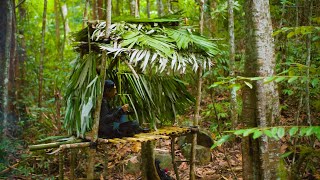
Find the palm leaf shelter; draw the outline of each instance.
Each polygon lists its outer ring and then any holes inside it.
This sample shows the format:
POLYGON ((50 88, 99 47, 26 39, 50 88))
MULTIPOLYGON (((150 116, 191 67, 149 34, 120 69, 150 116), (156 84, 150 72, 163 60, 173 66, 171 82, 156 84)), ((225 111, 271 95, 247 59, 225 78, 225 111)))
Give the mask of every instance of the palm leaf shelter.
MULTIPOLYGON (((78 58, 73 61, 73 69, 70 76, 65 99, 67 104, 64 125, 69 134, 75 135, 80 138, 71 137, 64 141, 29 146, 29 150, 35 150, 58 147, 55 153, 59 152, 59 179, 64 179, 63 158, 65 150, 75 148, 93 147, 93 143, 119 143, 142 142, 142 159, 144 178, 149 179, 158 179, 154 166, 150 166, 150 162, 154 162, 153 147, 152 142, 159 139, 171 139, 171 154, 176 176, 179 180, 177 167, 175 163, 174 145, 175 137, 197 131, 197 128, 184 128, 172 126, 175 122, 176 115, 182 113, 194 103, 194 99, 187 90, 186 83, 179 78, 189 72, 197 71, 200 66, 204 69, 210 68, 212 59, 220 52, 214 42, 202 36, 196 35, 190 27, 179 26, 180 20, 155 19, 151 20, 134 19, 123 22, 113 22, 109 28, 110 32, 106 32, 106 23, 101 21, 88 22, 88 26, 78 32, 74 36, 75 50, 79 52, 78 58), (152 131, 148 133, 142 133, 129 137, 109 139, 97 138, 97 128, 99 124, 100 105, 102 100, 102 91, 105 79, 112 79, 116 84, 118 94, 114 101, 114 105, 129 104, 133 113, 130 118, 138 120, 141 125, 147 125, 152 131), (156 124, 170 125, 164 128, 157 128, 156 124), (83 141, 84 138, 91 141, 83 141)), ((93 177, 93 158, 95 151, 91 148, 88 166, 88 177, 93 177)), ((72 170, 70 176, 74 177, 72 170)))
POLYGON ((140 125, 147 124, 153 129, 157 129, 156 122, 161 122, 161 124, 172 125, 175 121, 176 114, 181 113, 194 102, 194 99, 189 93, 186 88, 186 83, 179 78, 187 72, 197 71, 198 67, 209 68, 213 57, 218 54, 219 50, 214 42, 200 35, 196 35, 190 27, 179 26, 180 20, 164 19, 148 19, 146 20, 136 19, 111 23, 108 39, 105 35, 106 23, 100 21, 89 22, 87 27, 81 30, 74 35, 75 48, 79 53, 79 57, 73 62, 73 70, 69 80, 66 96, 67 105, 64 126, 69 133, 76 134, 81 137, 85 136, 85 133, 92 129, 94 122, 98 122, 93 115, 96 108, 96 102, 99 98, 104 80, 109 79, 113 80, 116 84, 118 94, 114 102, 117 105, 126 103, 130 104, 131 110, 135 114, 129 117, 138 120, 140 125), (106 63, 105 69, 101 69, 101 62, 105 55, 106 63), (101 77, 105 72, 105 79, 101 77))

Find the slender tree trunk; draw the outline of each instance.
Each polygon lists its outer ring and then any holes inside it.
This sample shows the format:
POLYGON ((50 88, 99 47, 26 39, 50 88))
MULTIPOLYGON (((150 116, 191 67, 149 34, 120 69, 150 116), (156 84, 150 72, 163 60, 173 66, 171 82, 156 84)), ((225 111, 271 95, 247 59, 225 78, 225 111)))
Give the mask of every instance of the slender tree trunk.
MULTIPOLYGON (((98 133, 100 116, 101 106, 103 96, 103 92, 102 92, 97 96, 97 101, 95 106, 96 108, 94 112, 94 123, 92 129, 92 133, 93 137, 92 138, 92 142, 96 143, 98 138, 98 133)), ((90 148, 89 153, 88 163, 87 174, 87 178, 90 179, 94 179, 94 168, 95 164, 96 148, 90 148)), ((109 34, 111 22, 111 18, 112 0, 105 0, 106 2, 106 13, 107 11, 106 17, 106 21, 105 36, 109 38, 109 34)), ((103 52, 103 55, 100 66, 102 68, 100 69, 101 75, 100 73, 101 81, 101 88, 103 91, 104 87, 104 82, 106 74, 106 61, 107 57, 106 56, 106 52, 103 52)))
POLYGON ((97 9, 98 15, 97 19, 104 19, 103 0, 97 0, 97 9))
MULTIPOLYGON (((246 51, 245 76, 250 77, 268 77, 274 75, 275 61, 274 47, 272 35, 272 27, 268 1, 260 0, 248 0, 245 5, 246 21, 247 21, 246 28, 247 35, 246 40, 247 47, 246 51)), ((244 128, 255 127, 260 127, 260 128, 277 125, 276 124, 279 118, 279 101, 276 84, 273 82, 265 84, 262 79, 253 83, 253 89, 246 87, 243 90, 243 105, 242 120, 244 128)), ((250 137, 243 138, 242 146, 243 160, 243 179, 277 179, 277 170, 279 158, 279 146, 277 141, 270 139, 266 136, 262 136, 260 139, 254 140, 250 137)))
POLYGON ((135 18, 140 18, 140 1, 139 0, 135 0, 135 18))
POLYGON ((67 39, 67 35, 70 31, 69 25, 68 22, 67 13, 68 15, 68 9, 66 4, 65 4, 60 7, 61 11, 61 15, 63 22, 63 40, 61 44, 60 51, 60 58, 62 62, 64 59, 64 50, 67 39))
POLYGON ((157 0, 156 3, 157 1, 157 5, 158 17, 164 16, 163 15, 163 4, 162 0, 157 0))
POLYGON ((42 109, 41 111, 42 106, 43 82, 43 70, 44 66, 45 48, 45 35, 46 25, 47 7, 47 0, 44 0, 44 6, 42 22, 42 38, 40 50, 41 52, 40 56, 39 69, 39 84, 38 99, 39 117, 39 121, 43 120, 42 119, 42 109))
MULTIPOLYGON (((19 15, 19 23, 21 28, 19 28, 19 36, 22 38, 19 38, 18 43, 17 51, 18 49, 17 56, 18 60, 17 70, 20 73, 16 74, 17 79, 15 84, 17 95, 17 100, 21 102, 23 102, 19 100, 22 100, 24 96, 23 95, 24 92, 23 89, 25 86, 25 65, 24 65, 27 58, 26 51, 26 45, 24 33, 24 25, 26 21, 26 12, 25 5, 21 3, 18 7, 19 15)), ((23 116, 25 113, 25 107, 24 103, 18 103, 18 109, 19 117, 23 116)))
POLYGON ((120 16, 120 0, 118 0, 116 1, 115 14, 116 16, 120 16))
MULTIPOLYGON (((230 51, 229 49, 230 57, 230 77, 235 77, 235 45, 234 38, 235 40, 234 27, 234 15, 233 10, 234 4, 234 0, 228 0, 228 9, 229 19, 228 17, 229 25, 229 39, 230 51)), ((231 89, 230 108, 230 114, 232 125, 232 129, 236 129, 235 128, 237 125, 238 118, 237 107, 237 93, 235 88, 233 88, 231 89)))
POLYGON ((133 17, 135 17, 135 10, 136 0, 130 0, 130 15, 133 17))
POLYGON ((146 8, 147 12, 145 13, 147 13, 147 17, 150 18, 150 0, 147 0, 147 10, 146 8))
POLYGON ((97 0, 93 0, 91 1, 92 3, 92 20, 97 20, 98 18, 97 4, 97 0))
MULTIPOLYGON (((310 83, 310 74, 311 56, 311 44, 312 38, 311 34, 308 34, 307 37, 306 45, 307 51, 307 58, 306 62, 307 70, 306 74, 307 78, 306 83, 306 107, 307 117, 307 121, 310 126, 312 125, 310 109, 310 87, 309 89, 310 83)), ((309 6, 309 8, 308 25, 311 26, 312 24, 311 20, 312 16, 313 4, 313 0, 308 0, 307 2, 309 6)))
POLYGON ((60 4, 59 0, 54 0, 54 5, 55 21, 55 25, 56 41, 56 46, 59 54, 60 46, 60 14, 61 16, 60 11, 60 7, 59 2, 60 4))
POLYGON ((89 4, 89 0, 86 0, 83 13, 83 19, 82 28, 84 28, 86 24, 86 23, 88 20, 88 14, 89 4))
MULTIPOLYGON (((197 73, 198 80, 197 89, 197 93, 194 119, 193 126, 198 126, 200 118, 200 108, 202 85, 202 66, 200 63, 197 73)), ((193 133, 192 140, 191 150, 190 165, 190 180, 194 180, 195 178, 195 161, 196 153, 197 137, 197 133, 193 133)), ((201 36, 203 34, 204 20, 204 0, 200 0, 200 20, 199 24, 200 28, 200 32, 201 36)))

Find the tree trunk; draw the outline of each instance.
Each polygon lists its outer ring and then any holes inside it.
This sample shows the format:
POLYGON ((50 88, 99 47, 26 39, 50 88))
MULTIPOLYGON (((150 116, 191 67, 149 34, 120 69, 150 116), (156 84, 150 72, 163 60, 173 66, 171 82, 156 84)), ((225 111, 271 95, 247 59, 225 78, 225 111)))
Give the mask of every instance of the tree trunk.
POLYGON ((116 16, 120 16, 120 0, 117 0, 116 3, 115 10, 115 14, 116 16))
POLYGON ((60 7, 61 11, 61 15, 63 22, 63 40, 61 44, 60 51, 60 55, 59 53, 61 61, 65 60, 64 59, 64 50, 67 39, 67 35, 70 31, 69 25, 68 22, 67 13, 68 15, 68 9, 66 4, 64 4, 60 7))
POLYGON ((154 152, 155 142, 147 141, 149 142, 143 142, 141 148, 141 158, 142 162, 141 166, 142 178, 144 180, 160 180, 159 175, 158 177, 157 171, 155 165, 155 157, 154 152))
MULTIPOLYGON (((307 70, 306 74, 307 78, 306 83, 306 107, 307 117, 307 121, 310 126, 312 125, 310 109, 310 87, 309 89, 310 83, 310 74, 311 56, 311 46, 312 38, 311 34, 308 34, 307 37, 306 45, 307 51, 307 57, 306 62, 307 70)), ((308 20, 308 25, 311 26, 312 24, 311 17, 312 19, 312 13, 313 7, 312 9, 313 4, 313 0, 308 0, 306 2, 308 6, 309 11, 308 20)))
POLYGON ((54 5, 55 21, 55 25, 56 41, 56 45, 58 52, 60 49, 60 14, 61 16, 60 11, 60 7, 59 2, 60 4, 59 0, 54 0, 54 5))
POLYGON ((40 56, 39 69, 39 84, 38 95, 38 99, 39 117, 39 121, 43 120, 42 119, 42 109, 41 111, 42 105, 43 81, 43 74, 45 51, 45 35, 46 25, 47 7, 47 0, 44 0, 44 7, 42 21, 42 38, 40 50, 41 52, 40 56))
POLYGON ((135 10, 136 0, 130 0, 130 15, 133 17, 135 17, 135 10))
MULTIPOLYGON (((202 66, 200 63, 197 73, 198 80, 197 87, 197 95, 196 99, 195 112, 193 126, 197 127, 199 123, 200 117, 200 107, 202 86, 202 66)), ((190 180, 194 180, 195 178, 195 161, 196 153, 197 137, 197 133, 193 133, 192 136, 191 152, 190 163, 190 180)), ((200 20, 199 24, 200 30, 200 34, 203 35, 204 19, 204 0, 200 0, 200 20)))
POLYGON ((139 0, 135 0, 135 18, 140 18, 140 1, 139 0))
MULTIPOLYGON (((103 90, 102 92, 98 95, 94 113, 94 123, 92 129, 92 133, 93 137, 92 138, 92 142, 96 143, 98 138, 98 133, 100 116, 101 106, 103 95, 103 90)), ((87 179, 94 179, 94 168, 95 164, 96 148, 90 148, 89 153, 88 162, 87 175, 87 179)), ((111 18, 112 0, 106 0, 106 10, 107 14, 106 15, 106 19, 105 36, 109 38, 109 31, 111 23, 111 18)), ((100 76, 101 82, 101 87, 102 91, 104 88, 104 82, 106 74, 106 61, 107 57, 106 56, 106 52, 103 52, 103 55, 100 66, 101 67, 100 72, 101 72, 100 76)))
POLYGON ((103 5, 103 0, 97 0, 97 5, 98 19, 106 19, 104 17, 104 13, 103 8, 104 10, 103 5))
POLYGON ((150 0, 147 0, 147 5, 146 12, 147 10, 146 14, 147 12, 147 17, 150 18, 150 0))
POLYGON ((84 28, 86 24, 86 22, 88 19, 88 14, 89 4, 89 0, 86 0, 83 13, 83 19, 82 28, 84 28))
POLYGON ((97 15, 98 17, 97 13, 98 15, 97 8, 97 0, 93 0, 91 1, 92 3, 92 20, 96 20, 98 19, 97 15))
POLYGON ((14 128, 12 132, 9 132, 10 126, 13 127, 14 122, 15 118, 14 107, 13 103, 15 99, 13 87, 14 87, 14 73, 13 73, 15 69, 14 65, 16 52, 16 44, 15 33, 16 29, 15 22, 15 18, 14 1, 10 0, 2 0, 0 3, 0 11, 3 13, 0 17, 0 26, 4 28, 2 30, 0 33, 0 130, 2 133, 1 137, 12 137, 15 130, 14 128))
MULTIPOLYGON (((27 58, 26 51, 26 44, 24 32, 24 28, 23 28, 26 21, 26 9, 24 4, 20 4, 18 7, 19 17, 19 21, 20 27, 18 33, 20 37, 18 41, 17 42, 17 54, 16 58, 17 58, 16 73, 15 77, 18 77, 15 84, 15 88, 17 93, 16 97, 17 101, 23 102, 21 101, 24 97, 23 93, 23 89, 25 86, 25 65, 24 65, 27 58)), ((25 104, 23 103, 18 103, 18 111, 19 117, 23 116, 25 113, 25 104)))
POLYGON ((162 0, 157 0, 157 7, 158 17, 164 16, 163 15, 163 4, 162 0))
MULTIPOLYGON (((229 39, 230 51, 229 49, 230 57, 230 73, 229 75, 231 78, 235 76, 235 45, 234 38, 235 40, 234 27, 234 15, 233 11, 234 5, 234 0, 228 0, 228 11, 229 19, 228 17, 229 25, 229 39)), ((237 125, 238 118, 237 107, 237 93, 235 88, 232 88, 230 94, 231 94, 230 103, 230 114, 232 126, 232 130, 233 128, 234 130, 237 125)))
MULTIPOLYGON (((246 42, 247 47, 246 51, 245 76, 250 77, 268 77, 274 75, 275 61, 274 47, 272 35, 272 27, 269 9, 269 2, 264 0, 248 0, 245 5, 246 33, 247 31, 246 42)), ((275 82, 265 84, 262 79, 253 83, 253 89, 246 87, 243 90, 243 102, 242 121, 245 128, 274 126, 278 122, 279 114, 279 99, 276 84, 275 82)), ((266 136, 262 136, 260 139, 254 140, 250 137, 243 138, 242 146, 243 160, 243 179, 276 179, 277 175, 277 170, 279 158, 279 146, 277 141, 270 139, 266 136)))

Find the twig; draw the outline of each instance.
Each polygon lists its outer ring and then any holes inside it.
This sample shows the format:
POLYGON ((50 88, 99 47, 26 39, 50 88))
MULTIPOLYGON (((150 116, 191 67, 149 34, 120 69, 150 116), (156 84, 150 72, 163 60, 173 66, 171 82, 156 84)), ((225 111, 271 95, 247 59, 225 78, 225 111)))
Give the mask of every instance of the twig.
POLYGON ((17 8, 26 1, 24 0, 22 0, 14 7, 17 8))
POLYGON ((0 175, 3 174, 4 174, 10 171, 11 170, 16 168, 20 163, 21 162, 17 162, 17 163, 13 165, 8 167, 2 171, 1 170, 0 175))

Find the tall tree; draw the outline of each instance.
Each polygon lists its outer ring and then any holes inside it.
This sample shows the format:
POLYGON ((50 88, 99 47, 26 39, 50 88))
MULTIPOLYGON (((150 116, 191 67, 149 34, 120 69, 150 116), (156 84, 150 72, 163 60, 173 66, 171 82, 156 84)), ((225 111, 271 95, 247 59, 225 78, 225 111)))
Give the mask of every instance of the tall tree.
POLYGON ((163 4, 162 0, 157 0, 156 3, 157 1, 157 5, 158 17, 161 17, 163 14, 163 4))
POLYGON ((55 27, 56 39, 56 43, 57 49, 59 52, 60 48, 60 4, 59 0, 54 0, 54 5, 55 21, 55 27))
POLYGON ((0 3, 0 11, 3 13, 0 17, 0 25, 3 29, 0 33, 0 122, 0 129, 2 132, 0 138, 0 140, 5 137, 11 137, 13 132, 9 132, 9 128, 11 124, 13 124, 15 114, 14 111, 15 108, 14 103, 15 99, 14 92, 14 81, 15 77, 14 77, 16 49, 16 42, 15 33, 16 29, 15 20, 15 8, 13 0, 2 0, 0 3))
MULTIPOLYGON (((234 5, 234 0, 228 0, 228 12, 229 32, 229 43, 230 47, 229 51, 230 55, 229 54, 230 59, 229 61, 230 77, 234 77, 235 75, 235 45, 234 22, 234 15, 233 11, 234 5)), ((238 119, 237 106, 237 96, 236 89, 234 88, 231 89, 230 108, 230 115, 233 129, 236 127, 238 119)))
POLYGON ((147 8, 146 9, 147 17, 150 18, 150 0, 147 0, 147 8))
MULTIPOLYGON (((246 33, 246 57, 244 74, 248 77, 267 77, 275 75, 275 62, 274 45, 272 35, 272 27, 269 6, 269 1, 263 0, 248 0, 245 5, 246 33)), ((273 82, 265 84, 262 79, 258 81, 254 82, 252 88, 246 87, 243 90, 243 100, 242 121, 244 128, 255 127, 263 128, 264 127, 276 125, 279 117, 279 101, 276 84, 273 82)), ((243 169, 243 179, 276 179, 277 175, 278 154, 278 143, 266 136, 262 136, 261 138, 255 140, 251 137, 244 137, 242 143, 243 169)))
MULTIPOLYGON (((47 0, 44 0, 44 7, 42 21, 42 38, 40 50, 41 52, 40 56, 39 69, 39 81, 38 98, 38 108, 41 109, 42 108, 42 104, 43 86, 43 70, 45 54, 45 35, 46 25, 47 7, 47 0)), ((42 118, 42 113, 40 109, 39 119, 40 121, 42 118)))
MULTIPOLYGON (((310 104, 310 87, 309 89, 310 83, 310 74, 311 56, 311 46, 312 38, 311 34, 308 34, 307 37, 306 43, 307 53, 307 57, 306 62, 307 70, 306 74, 307 78, 306 83, 306 107, 307 117, 307 121, 309 125, 312 125, 311 119, 310 104)), ((311 20, 312 16, 313 4, 313 0, 309 0, 307 1, 306 2, 307 6, 309 10, 308 13, 309 13, 307 17, 308 17, 308 26, 311 26, 312 24, 311 20)))

